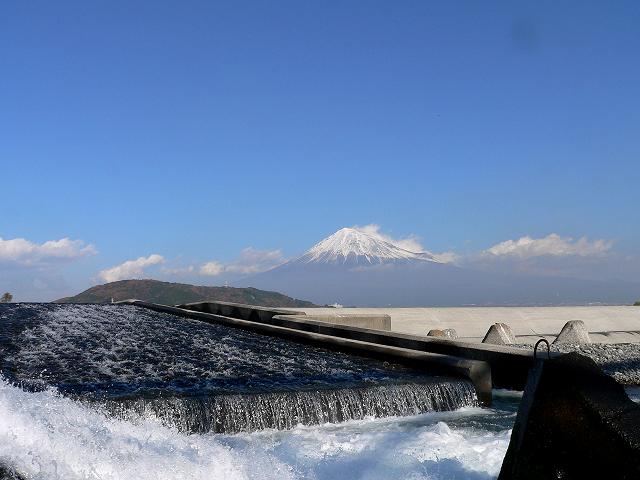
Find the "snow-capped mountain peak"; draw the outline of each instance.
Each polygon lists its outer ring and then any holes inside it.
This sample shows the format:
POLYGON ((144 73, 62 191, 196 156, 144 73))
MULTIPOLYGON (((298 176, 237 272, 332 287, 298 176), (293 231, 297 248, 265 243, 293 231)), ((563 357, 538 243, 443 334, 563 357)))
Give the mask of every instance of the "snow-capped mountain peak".
POLYGON ((398 261, 409 261, 413 260, 424 261, 436 261, 429 252, 412 252, 404 249, 382 239, 353 228, 342 228, 330 236, 324 239, 315 245, 296 261, 296 263, 345 263, 368 264, 377 264, 398 261))

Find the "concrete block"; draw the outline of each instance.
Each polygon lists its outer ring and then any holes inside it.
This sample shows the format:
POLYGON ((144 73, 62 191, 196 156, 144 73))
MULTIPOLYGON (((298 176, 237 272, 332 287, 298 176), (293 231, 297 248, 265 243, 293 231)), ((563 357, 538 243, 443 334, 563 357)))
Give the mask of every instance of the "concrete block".
POLYGON ((579 320, 573 320, 567 322, 563 327, 560 333, 553 342, 555 344, 590 344, 591 342, 587 329, 583 321, 579 320))
POLYGON ((498 480, 569 479, 640 479, 640 405, 635 404, 615 380, 602 372, 592 360, 575 352, 549 360, 539 360, 531 371, 527 382, 498 480))
POLYGON ((445 338, 454 339, 458 338, 458 336, 456 330, 452 328, 448 328, 450 329, 432 329, 428 332, 427 336, 437 337, 441 337, 445 338))
POLYGON ((508 324, 502 323, 494 323, 490 328, 486 334, 482 342, 483 343, 493 344, 498 345, 504 345, 513 344, 517 343, 514 335, 511 329, 508 324))

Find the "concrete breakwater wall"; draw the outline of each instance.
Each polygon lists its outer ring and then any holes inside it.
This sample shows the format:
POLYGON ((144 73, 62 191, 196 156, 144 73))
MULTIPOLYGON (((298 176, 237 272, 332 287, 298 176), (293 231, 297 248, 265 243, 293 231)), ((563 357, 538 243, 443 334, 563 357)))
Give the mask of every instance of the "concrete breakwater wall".
MULTIPOLYGON (((301 316, 299 311, 292 309, 283 310, 243 305, 243 309, 233 310, 234 304, 219 302, 202 302, 197 304, 181 305, 186 309, 200 311, 217 311, 218 305, 222 305, 227 313, 241 315, 240 318, 297 330, 301 330, 331 337, 370 343, 377 345, 445 355, 486 362, 490 365, 493 386, 501 388, 523 389, 533 357, 531 352, 500 345, 477 345, 443 338, 408 335, 397 332, 341 324, 333 322, 329 324, 322 316, 331 315, 332 309, 321 309, 321 312, 312 311, 308 314, 301 316), (293 311, 297 315, 290 315, 293 311)), ((356 314, 361 317, 375 314, 370 313, 356 314)), ((342 312, 337 311, 343 317, 347 317, 342 312)))
POLYGON ((191 318, 253 330, 264 334, 278 336, 362 355, 406 363, 412 363, 431 370, 452 373, 471 379, 476 387, 481 401, 486 404, 490 401, 492 387, 523 389, 528 371, 533 362, 533 356, 530 351, 495 345, 474 345, 462 342, 402 334, 395 332, 330 323, 320 320, 314 320, 296 311, 294 315, 288 315, 289 311, 283 313, 280 309, 224 304, 225 312, 233 317, 203 311, 219 311, 217 304, 223 302, 203 302, 196 304, 173 307, 136 301, 127 301, 130 303, 191 318))
POLYGON ((217 302, 197 302, 179 305, 180 308, 253 321, 268 322, 276 315, 288 315, 294 317, 321 321, 327 323, 385 330, 391 330, 391 317, 387 314, 378 314, 374 313, 362 314, 342 313, 338 311, 323 313, 310 312, 309 314, 300 311, 271 307, 262 307, 250 305, 215 301, 217 302))
POLYGON ((468 379, 473 383, 480 403, 486 406, 491 404, 493 386, 490 365, 485 361, 464 358, 369 342, 310 331, 308 327, 315 324, 331 329, 349 328, 359 330, 368 330, 329 324, 324 322, 308 320, 289 320, 289 326, 276 325, 282 321, 276 317, 288 317, 284 315, 273 315, 270 323, 236 318, 201 312, 189 309, 156 304, 134 300, 121 302, 206 322, 220 324, 308 344, 368 357, 405 364, 424 372, 439 375, 449 375, 468 379))
MULTIPOLYGON (((291 309, 284 310, 233 304, 222 302, 201 302, 196 304, 181 305, 185 309, 199 311, 221 311, 239 318, 328 336, 378 345, 439 354, 486 362, 490 365, 493 386, 501 388, 523 389, 533 358, 532 352, 500 345, 479 345, 442 338, 411 335, 393 331, 382 331, 378 329, 344 324, 351 315, 339 309, 315 309, 301 316, 302 312, 291 309), (323 316, 339 314, 343 325, 333 322, 329 325, 323 316)), ((355 313, 355 317, 359 323, 368 316, 375 319, 375 312, 355 313)))

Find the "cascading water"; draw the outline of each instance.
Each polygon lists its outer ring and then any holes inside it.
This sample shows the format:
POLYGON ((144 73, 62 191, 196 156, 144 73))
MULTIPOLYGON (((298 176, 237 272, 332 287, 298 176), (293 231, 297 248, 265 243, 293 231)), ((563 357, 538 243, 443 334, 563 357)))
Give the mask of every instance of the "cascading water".
POLYGON ((299 424, 312 424, 397 415, 410 415, 433 411, 449 410, 476 404, 475 390, 467 381, 421 375, 400 366, 338 353, 222 326, 212 325, 127 305, 17 305, 4 308, 2 323, 4 327, 0 342, 3 376, 31 390, 51 386, 72 398, 102 406, 104 410, 121 418, 129 418, 133 415, 151 415, 168 425, 186 432, 237 432, 270 428, 287 429, 299 424))
POLYGON ((165 425, 174 427, 181 431, 193 433, 216 432, 233 433, 243 431, 255 431, 269 428, 290 429, 299 424, 310 425, 363 419, 368 417, 405 416, 434 411, 452 410, 477 403, 475 391, 471 383, 454 380, 442 380, 437 382, 414 384, 386 385, 362 388, 237 395, 222 395, 199 398, 183 398, 137 399, 105 403, 105 410, 120 418, 143 417, 155 417, 165 425))
POLYGON ((91 478, 110 479, 239 478, 334 478, 350 475, 356 457, 378 465, 366 478, 408 477, 465 478, 465 471, 479 472, 473 479, 495 475, 509 438, 508 428, 516 409, 505 412, 477 409, 473 385, 463 380, 422 375, 398 365, 356 357, 247 332, 122 305, 17 305, 0 305, 0 465, 16 471, 24 478, 60 479, 91 478), (442 420, 453 426, 467 415, 471 416, 452 431, 442 420))

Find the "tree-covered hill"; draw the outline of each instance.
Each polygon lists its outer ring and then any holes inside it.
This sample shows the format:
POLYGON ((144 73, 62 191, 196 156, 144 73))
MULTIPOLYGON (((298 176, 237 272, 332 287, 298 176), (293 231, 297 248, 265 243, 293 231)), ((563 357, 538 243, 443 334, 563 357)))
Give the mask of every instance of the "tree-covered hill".
POLYGON ((134 298, 140 300, 169 305, 201 301, 221 301, 275 307, 312 307, 313 303, 293 298, 277 292, 261 290, 249 287, 247 288, 199 286, 146 279, 144 280, 125 280, 113 282, 93 287, 77 295, 56 300, 55 303, 106 303, 134 298))

